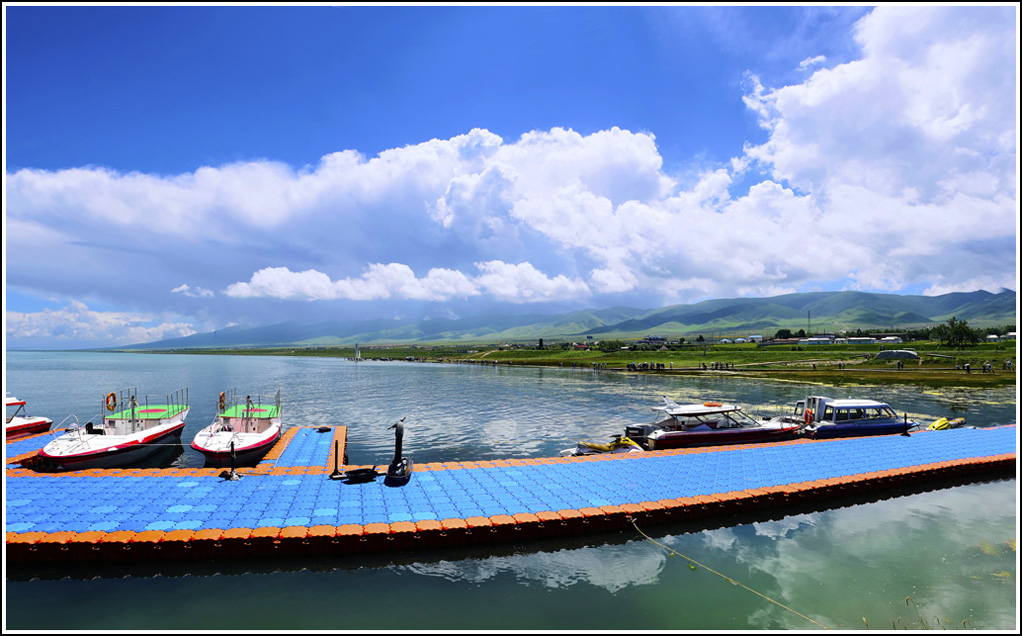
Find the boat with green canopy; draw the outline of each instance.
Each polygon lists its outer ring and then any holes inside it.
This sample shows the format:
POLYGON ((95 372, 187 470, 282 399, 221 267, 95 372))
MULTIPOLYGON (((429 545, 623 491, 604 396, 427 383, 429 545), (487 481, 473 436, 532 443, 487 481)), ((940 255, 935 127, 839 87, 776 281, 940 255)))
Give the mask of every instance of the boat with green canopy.
POLYGON ((242 400, 238 399, 236 389, 219 394, 216 415, 213 422, 195 435, 191 447, 203 455, 208 466, 225 467, 254 463, 263 457, 279 439, 282 433, 282 408, 279 389, 273 397, 248 395, 242 400))
POLYGON ((75 417, 72 424, 64 428, 51 431, 56 437, 38 452, 45 464, 55 469, 78 470, 92 468, 112 468, 136 463, 171 445, 177 446, 189 411, 188 390, 182 389, 160 398, 145 396, 140 400, 135 389, 106 394, 98 424, 90 421, 82 428, 75 417))

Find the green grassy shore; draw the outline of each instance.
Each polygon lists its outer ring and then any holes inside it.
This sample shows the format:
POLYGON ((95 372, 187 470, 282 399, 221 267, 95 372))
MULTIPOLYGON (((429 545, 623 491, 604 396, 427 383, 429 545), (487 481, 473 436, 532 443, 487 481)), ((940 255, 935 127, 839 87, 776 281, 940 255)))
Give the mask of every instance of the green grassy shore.
MULTIPOLYGON (((876 359, 881 345, 779 345, 762 347, 752 344, 691 345, 670 350, 635 349, 608 351, 568 348, 554 345, 539 349, 534 347, 453 344, 360 346, 360 357, 367 362, 377 361, 410 360, 418 362, 585 368, 614 371, 679 375, 704 375, 754 377, 831 384, 915 384, 931 386, 1003 386, 1017 383, 1016 341, 981 344, 961 349, 950 349, 931 342, 909 342, 897 347, 916 351, 920 359, 876 359), (984 365, 989 365, 990 372, 984 372, 984 365)), ((171 350, 160 353, 240 355, 264 355, 353 358, 356 350, 352 347, 298 347, 171 350)))

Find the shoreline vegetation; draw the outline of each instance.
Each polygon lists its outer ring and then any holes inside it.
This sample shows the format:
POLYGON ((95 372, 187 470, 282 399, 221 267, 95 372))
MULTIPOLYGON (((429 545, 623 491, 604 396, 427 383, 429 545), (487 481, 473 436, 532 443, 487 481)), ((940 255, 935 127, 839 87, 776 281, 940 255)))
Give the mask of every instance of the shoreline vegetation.
POLYGON ((611 351, 558 344, 547 346, 444 343, 409 345, 383 345, 337 346, 294 346, 210 349, 110 350, 119 352, 203 355, 245 355, 356 358, 366 362, 406 361, 411 362, 543 367, 651 374, 756 378, 826 384, 906 384, 977 387, 1017 384, 1016 344, 1013 340, 954 349, 932 342, 908 342, 886 350, 913 350, 919 359, 889 358, 877 359, 877 354, 885 349, 880 345, 802 345, 798 346, 739 344, 689 345, 667 349, 629 347, 611 351))

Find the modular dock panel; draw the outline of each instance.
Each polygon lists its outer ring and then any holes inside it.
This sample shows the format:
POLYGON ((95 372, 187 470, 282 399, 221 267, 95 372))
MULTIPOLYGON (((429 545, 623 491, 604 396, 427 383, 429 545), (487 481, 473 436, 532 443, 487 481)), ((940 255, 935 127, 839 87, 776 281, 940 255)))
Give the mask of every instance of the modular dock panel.
POLYGON ((52 437, 46 433, 6 444, 6 550, 9 563, 105 560, 207 559, 256 556, 337 554, 407 550, 554 537, 626 528, 633 520, 644 525, 684 521, 828 499, 926 481, 987 473, 1016 474, 1016 425, 816 441, 810 440, 636 453, 415 465, 411 478, 401 486, 386 483, 382 474, 374 482, 348 483, 339 471, 357 467, 344 465, 345 427, 290 428, 258 466, 236 470, 241 479, 227 480, 224 468, 98 469, 56 473, 33 470, 35 452, 52 437))

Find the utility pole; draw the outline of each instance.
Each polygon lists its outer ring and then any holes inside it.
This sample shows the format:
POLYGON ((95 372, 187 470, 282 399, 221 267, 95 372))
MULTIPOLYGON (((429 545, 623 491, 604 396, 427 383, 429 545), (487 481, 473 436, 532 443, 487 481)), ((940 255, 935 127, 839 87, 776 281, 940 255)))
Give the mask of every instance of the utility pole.
POLYGON ((807 310, 807 336, 811 336, 811 311, 807 310))

